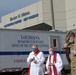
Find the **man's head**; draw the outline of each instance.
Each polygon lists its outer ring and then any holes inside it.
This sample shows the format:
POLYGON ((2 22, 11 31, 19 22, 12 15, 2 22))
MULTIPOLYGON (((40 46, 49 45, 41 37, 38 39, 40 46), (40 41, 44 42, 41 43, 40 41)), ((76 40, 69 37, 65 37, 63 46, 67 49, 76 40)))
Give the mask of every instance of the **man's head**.
POLYGON ((38 46, 37 45, 33 45, 32 48, 32 49, 34 52, 38 50, 38 46))
POLYGON ((71 43, 75 42, 74 41, 75 34, 73 32, 70 34, 69 41, 71 43))
POLYGON ((71 31, 69 31, 66 36, 67 38, 68 41, 69 39, 69 43, 73 43, 74 41, 75 34, 71 31))
POLYGON ((53 47, 50 47, 49 50, 49 54, 53 54, 54 52, 54 51, 53 47))

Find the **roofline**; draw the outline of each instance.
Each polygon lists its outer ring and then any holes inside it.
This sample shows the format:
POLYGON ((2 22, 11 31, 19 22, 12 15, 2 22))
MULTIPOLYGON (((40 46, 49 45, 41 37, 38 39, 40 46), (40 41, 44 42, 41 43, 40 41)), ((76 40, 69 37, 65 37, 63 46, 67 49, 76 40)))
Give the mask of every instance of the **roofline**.
POLYGON ((49 32, 54 33, 61 33, 65 34, 66 32, 56 30, 54 31, 49 30, 51 31, 38 30, 26 30, 14 29, 0 29, 1 32, 2 30, 5 31, 20 31, 33 32, 38 32, 49 33, 47 32, 51 33, 49 32))

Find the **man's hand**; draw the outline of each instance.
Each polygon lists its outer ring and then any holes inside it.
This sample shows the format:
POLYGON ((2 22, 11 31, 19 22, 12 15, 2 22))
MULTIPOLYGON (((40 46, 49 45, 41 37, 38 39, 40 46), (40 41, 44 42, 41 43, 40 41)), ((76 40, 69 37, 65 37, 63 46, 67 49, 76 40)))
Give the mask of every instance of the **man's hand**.
POLYGON ((49 63, 49 66, 55 66, 55 63, 49 63))
POLYGON ((36 65, 37 64, 37 60, 34 59, 33 61, 36 65))
POLYGON ((31 63, 34 59, 35 58, 30 58, 31 63))
POLYGON ((76 56, 76 52, 75 50, 71 53, 75 56, 76 56))
POLYGON ((68 46, 67 42, 65 45, 64 43, 64 48, 67 48, 68 46))

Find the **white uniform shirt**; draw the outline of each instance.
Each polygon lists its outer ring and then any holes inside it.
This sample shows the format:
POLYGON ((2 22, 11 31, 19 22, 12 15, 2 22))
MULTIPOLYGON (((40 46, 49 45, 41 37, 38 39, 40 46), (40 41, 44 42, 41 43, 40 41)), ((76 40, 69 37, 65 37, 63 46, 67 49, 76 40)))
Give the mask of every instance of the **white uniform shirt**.
POLYGON ((41 52, 39 52, 39 54, 35 56, 33 50, 29 55, 27 59, 27 62, 30 66, 30 75, 43 75, 43 72, 42 65, 45 59, 44 56, 45 55, 41 52), (30 63, 30 58, 33 58, 34 57, 36 61, 37 59, 37 63, 36 65, 33 61, 31 62, 30 63))

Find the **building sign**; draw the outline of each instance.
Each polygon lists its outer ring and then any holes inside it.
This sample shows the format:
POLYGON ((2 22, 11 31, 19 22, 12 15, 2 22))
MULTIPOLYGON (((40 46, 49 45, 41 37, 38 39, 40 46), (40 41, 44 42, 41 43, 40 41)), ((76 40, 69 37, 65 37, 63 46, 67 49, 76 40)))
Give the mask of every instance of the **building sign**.
POLYGON ((45 40, 43 40, 40 36, 32 35, 22 35, 21 34, 20 39, 17 40, 16 43, 12 43, 11 46, 11 47, 15 48, 19 47, 17 48, 22 47, 20 48, 25 47, 27 48, 32 47, 32 44, 35 44, 39 47, 45 47, 43 48, 48 47, 50 46, 47 44, 46 44, 45 40))
POLYGON ((30 14, 30 11, 23 13, 16 15, 18 16, 10 17, 10 21, 13 21, 15 22, 12 22, 5 25, 3 26, 6 27, 7 27, 18 24, 24 21, 24 22, 35 18, 39 16, 39 14, 38 13, 31 15, 30 14), (18 18, 22 18, 20 17, 24 17, 25 18, 21 19, 18 18), (30 16, 26 17, 26 15, 30 15, 30 16), (19 20, 17 20, 15 19, 18 19, 20 19, 19 20), (14 20, 16 20, 16 21, 15 21, 14 20))
POLYGON ((18 16, 10 17, 10 21, 12 21, 20 18, 25 16, 30 15, 30 11, 26 12, 24 12, 20 14, 16 15, 18 16))

